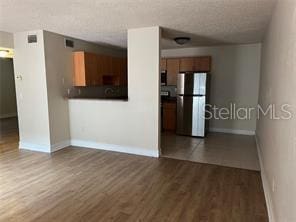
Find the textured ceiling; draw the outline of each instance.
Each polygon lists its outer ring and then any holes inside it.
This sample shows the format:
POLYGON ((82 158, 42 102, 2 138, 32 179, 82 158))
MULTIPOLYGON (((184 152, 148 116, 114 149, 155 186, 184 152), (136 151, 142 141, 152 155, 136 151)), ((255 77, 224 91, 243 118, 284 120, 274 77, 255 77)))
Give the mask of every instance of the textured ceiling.
POLYGON ((20 0, 0 0, 0 31, 16 32, 29 30, 42 29, 94 42, 109 44, 122 47, 126 47, 127 41, 127 29, 159 25, 164 28, 164 34, 163 45, 167 48, 172 48, 177 47, 171 39, 176 36, 181 35, 191 36, 192 40, 190 46, 243 43, 251 43, 260 42, 271 17, 275 0, 20 0))

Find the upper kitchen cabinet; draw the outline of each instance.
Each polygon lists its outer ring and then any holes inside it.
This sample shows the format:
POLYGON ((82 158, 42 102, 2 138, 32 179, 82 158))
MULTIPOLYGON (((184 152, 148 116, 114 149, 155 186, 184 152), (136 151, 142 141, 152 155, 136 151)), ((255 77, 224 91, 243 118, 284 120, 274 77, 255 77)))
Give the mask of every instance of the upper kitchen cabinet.
POLYGON ((99 55, 91 53, 83 52, 73 52, 74 60, 74 86, 90 86, 113 85, 127 85, 127 65, 126 58, 107 56, 109 55, 99 55))
POLYGON ((167 59, 163 58, 162 58, 160 62, 161 71, 166 71, 167 69, 167 59))
POLYGON ((113 75, 113 69, 116 69, 114 68, 113 67, 114 63, 113 62, 113 58, 111 56, 105 55, 97 55, 97 58, 98 70, 101 76, 102 75, 113 75))
POLYGON ((211 70, 211 57, 209 56, 202 56, 200 57, 196 57, 180 58, 180 72, 188 72, 192 71, 201 72, 210 72, 211 70))
POLYGON ((210 72, 211 70, 211 57, 209 56, 200 56, 198 57, 193 57, 173 58, 166 58, 168 59, 162 58, 161 61, 160 65, 161 67, 161 71, 167 71, 167 85, 176 85, 177 83, 177 79, 178 73, 183 72, 210 72))
POLYGON ((211 70, 211 57, 209 56, 204 56, 200 57, 195 57, 194 60, 194 70, 195 68, 194 72, 195 71, 210 72, 211 70))
POLYGON ((170 59, 166 59, 167 71, 167 85, 177 85, 177 76, 180 71, 180 67, 179 60, 178 58, 168 58, 170 59))
POLYGON ((126 86, 127 84, 128 79, 127 78, 128 69, 127 66, 127 58, 121 58, 121 63, 122 69, 121 69, 122 71, 120 75, 120 85, 122 85, 126 86))
POLYGON ((127 58, 112 57, 112 71, 113 85, 127 85, 127 58))
POLYGON ((195 68, 195 58, 180 58, 180 72, 196 71, 195 68))
POLYGON ((92 53, 82 52, 74 52, 74 77, 73 82, 74 80, 74 86, 90 86, 95 84, 94 79, 96 77, 97 73, 97 60, 96 55, 92 53))

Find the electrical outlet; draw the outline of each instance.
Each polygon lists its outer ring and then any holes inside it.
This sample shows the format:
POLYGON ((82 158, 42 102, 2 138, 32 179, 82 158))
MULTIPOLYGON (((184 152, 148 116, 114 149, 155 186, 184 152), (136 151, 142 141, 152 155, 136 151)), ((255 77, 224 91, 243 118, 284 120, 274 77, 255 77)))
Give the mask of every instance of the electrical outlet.
POLYGON ((64 86, 65 82, 65 79, 63 77, 62 79, 62 83, 64 86))

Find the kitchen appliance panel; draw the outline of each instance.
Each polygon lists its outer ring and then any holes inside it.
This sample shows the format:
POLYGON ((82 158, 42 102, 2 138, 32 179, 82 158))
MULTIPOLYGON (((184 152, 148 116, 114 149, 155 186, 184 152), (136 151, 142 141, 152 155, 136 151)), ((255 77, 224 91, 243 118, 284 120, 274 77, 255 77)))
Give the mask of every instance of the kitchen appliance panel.
POLYGON ((198 94, 201 95, 206 95, 207 88, 208 74, 206 73, 197 73, 194 75, 198 76, 198 80, 199 78, 198 83, 199 85, 198 90, 198 94))
POLYGON ((198 136, 202 137, 205 136, 205 111, 204 109, 206 101, 206 97, 204 96, 185 96, 179 95, 177 98, 177 133, 180 134, 185 135, 198 136))
POLYGON ((207 73, 181 73, 178 75, 177 82, 177 94, 182 95, 205 95, 206 93, 207 73))

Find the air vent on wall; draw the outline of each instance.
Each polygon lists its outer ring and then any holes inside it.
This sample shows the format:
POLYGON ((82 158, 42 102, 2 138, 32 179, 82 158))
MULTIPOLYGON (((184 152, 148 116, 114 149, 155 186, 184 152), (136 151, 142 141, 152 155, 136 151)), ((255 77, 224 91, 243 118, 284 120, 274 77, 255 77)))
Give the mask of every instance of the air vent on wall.
POLYGON ((74 46, 74 42, 72 41, 73 40, 65 39, 65 46, 67 47, 69 47, 73 48, 74 46))
POLYGON ((37 35, 28 35, 28 43, 37 43, 37 35))

